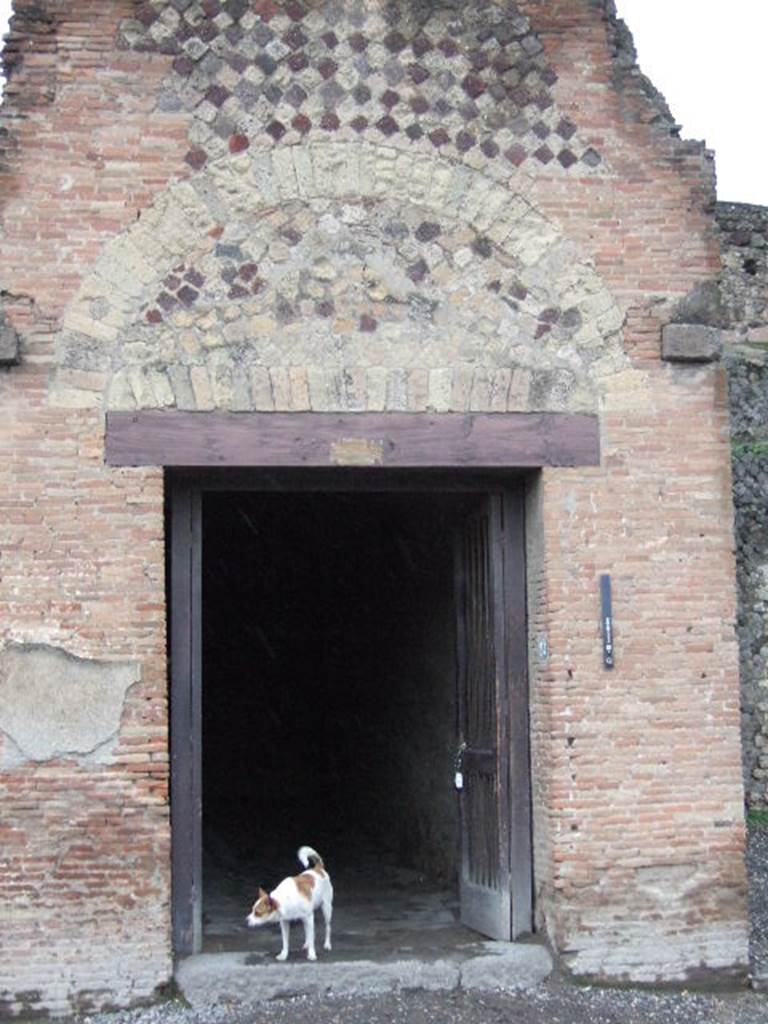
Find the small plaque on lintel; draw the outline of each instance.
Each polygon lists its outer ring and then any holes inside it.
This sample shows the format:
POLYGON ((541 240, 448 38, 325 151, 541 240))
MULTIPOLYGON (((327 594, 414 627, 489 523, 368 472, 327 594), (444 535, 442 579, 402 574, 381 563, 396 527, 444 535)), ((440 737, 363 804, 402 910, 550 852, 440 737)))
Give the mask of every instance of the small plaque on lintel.
POLYGON ((330 461, 333 465, 344 466, 369 466, 382 465, 384 460, 384 442, 380 440, 374 440, 362 438, 344 438, 330 444, 330 461))

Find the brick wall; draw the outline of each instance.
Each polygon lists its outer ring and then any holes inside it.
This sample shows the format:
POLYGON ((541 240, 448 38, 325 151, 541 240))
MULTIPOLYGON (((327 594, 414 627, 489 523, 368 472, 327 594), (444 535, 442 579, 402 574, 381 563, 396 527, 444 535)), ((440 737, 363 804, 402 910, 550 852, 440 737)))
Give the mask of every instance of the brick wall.
POLYGON ((599 413, 604 443, 601 469, 546 472, 531 499, 531 632, 548 636, 549 658, 532 666, 537 916, 576 973, 612 978, 667 980, 744 969, 746 945, 727 412, 722 375, 710 367, 676 367, 659 361, 660 331, 692 288, 717 276, 719 261, 710 154, 674 137, 659 101, 639 76, 609 3, 492 3, 459 13, 412 4, 364 5, 249 3, 49 3, 20 3, 7 53, 13 70, 4 111, 2 289, 4 316, 20 338, 21 364, 0 371, 2 548, 0 665, 61 650, 82 660, 69 665, 81 693, 89 692, 83 663, 134 666, 139 678, 119 695, 120 721, 87 740, 75 714, 69 744, 36 761, 0 715, 4 833, 0 896, 10 910, 4 930, 0 990, 7 1014, 122 1005, 149 997, 170 973, 163 497, 160 470, 109 470, 103 463, 103 418, 106 408, 573 410, 599 413), (614 576, 618 667, 609 674, 600 665, 597 575, 614 576))
POLYGON ((0 732, 0 797, 4 806, 0 860, 4 925, 0 956, 0 1014, 62 1012, 129 1003, 150 996, 170 975, 168 778, 162 473, 155 471, 106 471, 103 462, 103 418, 98 411, 49 406, 48 381, 55 362, 55 338, 65 306, 106 239, 127 224, 175 172, 185 128, 151 116, 160 66, 148 58, 140 62, 113 49, 117 23, 131 4, 19 4, 6 54, 12 72, 4 109, 2 288, 5 315, 21 336, 21 365, 0 370, 2 512, 0 516, 0 647, 21 649, 34 659, 36 648, 63 650, 82 658, 140 665, 140 679, 125 695, 117 740, 103 763, 93 763, 92 751, 66 752, 35 763, 5 731, 0 732), (142 159, 135 162, 137 140, 142 140, 142 159))
POLYGON ((738 778, 738 701, 733 662, 734 594, 715 583, 731 572, 729 473, 723 463, 727 414, 720 371, 652 370, 652 408, 606 412, 603 471, 546 473, 542 489, 547 585, 546 610, 535 626, 549 635, 550 658, 537 669, 534 727, 540 814, 548 818, 548 868, 539 874, 554 887, 549 900, 539 900, 550 932, 575 972, 646 981, 691 976, 693 950, 700 947, 704 962, 725 967, 744 940, 743 871, 738 853, 742 840, 742 801, 738 778), (600 573, 612 576, 616 668, 608 672, 601 665, 598 613, 600 573), (698 440, 691 448, 679 442, 682 421, 698 440), (576 569, 567 555, 576 548, 582 553, 576 569))

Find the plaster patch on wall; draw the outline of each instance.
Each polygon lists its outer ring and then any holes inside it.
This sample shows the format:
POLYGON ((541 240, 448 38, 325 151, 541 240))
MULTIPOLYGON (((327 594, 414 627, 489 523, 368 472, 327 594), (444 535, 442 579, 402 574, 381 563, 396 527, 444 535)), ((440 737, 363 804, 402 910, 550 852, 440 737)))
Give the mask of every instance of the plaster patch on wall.
POLYGON ((99 763, 109 763, 112 757, 127 690, 140 679, 139 663, 109 662, 78 658, 58 649, 42 646, 10 646, 0 652, 0 730, 10 741, 3 744, 0 767, 7 768, 25 761, 47 761, 61 756, 99 763))
POLYGON ((594 934, 574 938, 578 949, 566 949, 564 956, 565 962, 574 975, 587 979, 621 979, 631 983, 656 984, 662 981, 686 981, 705 971, 732 982, 740 979, 746 970, 747 927, 735 899, 731 914, 723 913, 721 920, 701 924, 673 935, 660 921, 608 922, 595 922, 594 934))
POLYGON ((680 864, 676 865, 660 865, 637 868, 637 887, 650 898, 661 902, 682 899, 699 884, 695 864, 680 864))

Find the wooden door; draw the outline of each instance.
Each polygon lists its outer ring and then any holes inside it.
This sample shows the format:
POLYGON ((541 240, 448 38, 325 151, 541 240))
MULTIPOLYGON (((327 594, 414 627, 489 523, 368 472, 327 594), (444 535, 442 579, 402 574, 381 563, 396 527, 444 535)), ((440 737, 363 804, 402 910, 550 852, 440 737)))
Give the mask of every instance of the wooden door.
POLYGON ((456 585, 458 662, 459 744, 457 764, 462 839, 460 881, 461 922, 494 939, 509 940, 531 929, 530 811, 528 762, 522 507, 517 495, 491 494, 480 499, 463 518, 456 541, 456 585))

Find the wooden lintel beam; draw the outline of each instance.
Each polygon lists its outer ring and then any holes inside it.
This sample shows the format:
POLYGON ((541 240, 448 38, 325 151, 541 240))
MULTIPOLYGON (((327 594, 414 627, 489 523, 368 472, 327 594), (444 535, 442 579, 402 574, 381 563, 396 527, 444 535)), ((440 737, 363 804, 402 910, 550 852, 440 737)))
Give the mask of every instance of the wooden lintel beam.
POLYGON ((108 412, 106 427, 106 462, 114 466, 223 467, 303 467, 378 466, 392 468, 517 468, 551 466, 599 465, 600 455, 598 417, 586 414, 548 413, 398 413, 191 412, 171 411, 108 412))

